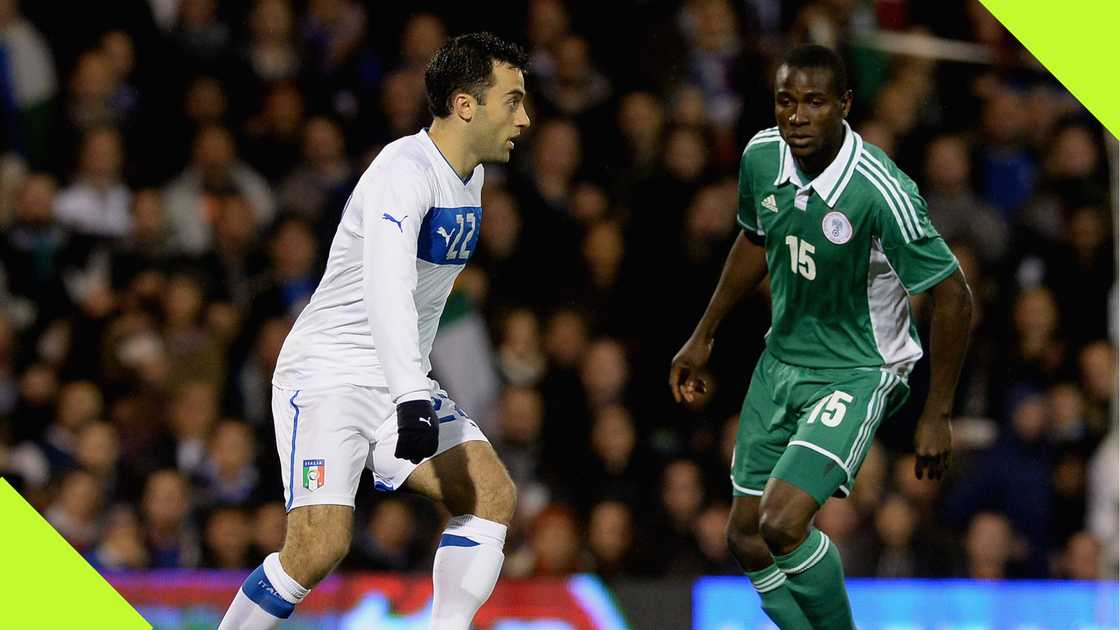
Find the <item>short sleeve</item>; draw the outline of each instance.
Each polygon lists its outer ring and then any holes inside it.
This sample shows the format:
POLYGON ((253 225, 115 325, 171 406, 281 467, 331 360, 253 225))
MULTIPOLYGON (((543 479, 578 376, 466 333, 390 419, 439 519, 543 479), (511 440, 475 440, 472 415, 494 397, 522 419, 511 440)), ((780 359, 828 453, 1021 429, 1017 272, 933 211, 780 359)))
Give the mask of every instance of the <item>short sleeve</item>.
POLYGON ((876 161, 869 165, 869 180, 879 193, 874 198, 876 233, 880 240, 884 254, 909 294, 921 293, 941 282, 958 268, 958 261, 929 219, 926 204, 913 181, 893 165, 885 166, 882 162, 876 161))
POLYGON ((760 222, 758 221, 756 203, 752 190, 751 174, 748 162, 749 148, 744 151, 741 161, 738 182, 738 211, 737 218, 741 227, 751 235, 764 236, 765 234, 760 222))

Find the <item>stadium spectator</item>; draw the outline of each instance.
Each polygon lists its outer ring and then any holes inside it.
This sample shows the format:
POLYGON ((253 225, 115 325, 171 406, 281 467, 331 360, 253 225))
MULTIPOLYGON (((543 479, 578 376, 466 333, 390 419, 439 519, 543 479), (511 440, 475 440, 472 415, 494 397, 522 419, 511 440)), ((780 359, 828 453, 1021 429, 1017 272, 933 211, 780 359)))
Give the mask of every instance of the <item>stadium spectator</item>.
POLYGON ((165 188, 165 207, 172 232, 173 246, 183 253, 195 255, 204 253, 211 245, 213 195, 230 190, 236 190, 247 198, 254 211, 255 224, 260 227, 268 224, 275 212, 272 194, 266 182, 256 171, 239 160, 233 138, 229 131, 219 126, 208 126, 202 128, 195 137, 192 163, 165 188))
POLYGON ((149 561, 148 552, 144 544, 142 528, 134 512, 128 508, 113 508, 107 516, 103 533, 96 548, 86 557, 94 567, 100 570, 141 570, 147 568, 149 561))
POLYGON ((282 546, 286 529, 286 513, 282 502, 276 501, 262 504, 256 509, 253 520, 253 555, 250 564, 260 561, 269 554, 278 551, 282 546))
POLYGON ((582 545, 583 539, 576 515, 570 509, 558 504, 553 504, 546 507, 535 517, 530 525, 526 544, 507 558, 504 570, 505 574, 514 577, 541 577, 565 575, 583 570, 589 567, 591 560, 582 545))
POLYGON ((1009 223, 1014 218, 1020 205, 1027 201, 1037 176, 1035 160, 1024 145, 1024 137, 1028 123, 1023 97, 1008 86, 1001 86, 985 103, 982 118, 982 129, 985 136, 978 163, 982 183, 981 192, 985 200, 1000 212, 1009 223))
POLYGON ((60 389, 53 422, 47 427, 43 438, 44 450, 53 468, 65 468, 74 464, 79 443, 79 435, 86 426, 101 419, 104 409, 104 403, 102 395, 96 384, 86 381, 75 381, 63 385, 60 389))
POLYGON ((259 0, 252 9, 249 20, 250 41, 241 52, 242 59, 247 65, 253 77, 262 84, 296 79, 301 69, 301 59, 296 44, 294 30, 294 18, 290 3, 284 0, 259 0))
POLYGON ((131 232, 130 219, 131 192, 121 180, 121 171, 124 161, 123 149, 119 133, 114 128, 102 127, 91 129, 84 134, 80 151, 78 170, 72 185, 60 192, 56 200, 55 217, 60 224, 77 232, 101 237, 120 238, 131 232))
POLYGON ((49 523, 76 549, 80 552, 88 551, 95 543, 100 532, 99 512, 102 499, 98 481, 91 473, 81 470, 73 470, 62 478, 57 500, 47 507, 44 515, 49 523))
POLYGON ((279 189, 278 203, 283 210, 295 213, 317 225, 319 233, 328 233, 326 222, 334 217, 336 208, 340 206, 341 196, 349 194, 349 187, 355 175, 347 159, 345 142, 340 127, 329 119, 324 117, 313 117, 304 125, 302 151, 303 161, 292 170, 279 189))
POLYGON ((973 517, 969 525, 964 543, 966 558, 965 577, 981 580, 997 580, 1015 577, 1014 564, 1018 541, 1017 534, 1006 517, 999 513, 987 512, 980 512, 973 517))
POLYGON ((190 520, 192 504, 189 484, 182 475, 172 469, 163 469, 152 474, 148 477, 143 496, 142 504, 145 532, 145 539, 152 568, 196 567, 201 562, 201 551, 197 534, 190 520))
POLYGON ((845 575, 873 575, 875 568, 872 563, 874 539, 871 528, 865 527, 865 523, 856 503, 852 501, 840 501, 829 499, 821 508, 814 521, 817 527, 829 536, 840 552, 844 563, 845 575))
POLYGON ((583 466, 585 483, 579 488, 579 505, 585 507, 601 499, 615 499, 631 505, 638 505, 649 497, 644 481, 651 473, 643 454, 638 452, 638 435, 631 413, 618 403, 601 407, 594 415, 590 439, 590 456, 587 463, 583 466))
POLYGON ((550 499, 547 488, 542 481, 542 471, 540 465, 542 447, 541 430, 545 417, 540 394, 530 386, 520 385, 511 385, 504 390, 499 397, 497 414, 498 418, 496 438, 493 442, 494 448, 505 464, 518 489, 517 516, 526 521, 531 521, 550 499))
POLYGON ((1044 575, 1049 531, 1053 515, 1053 484, 1050 472, 1054 457, 1053 450, 1046 441, 1051 417, 1046 398, 1039 394, 1027 394, 1014 405, 1009 430, 991 450, 978 458, 973 469, 964 473, 965 481, 956 485, 946 504, 950 517, 960 524, 980 510, 999 511, 1023 537, 1021 560, 1025 563, 1024 570, 1035 576, 1044 575))
POLYGON ((588 42, 580 36, 569 35, 556 42, 553 49, 554 71, 547 77, 542 77, 540 92, 542 98, 558 116, 578 117, 590 113, 604 103, 611 96, 611 86, 609 80, 593 66, 588 42))
POLYGON ((244 158, 256 167, 257 171, 267 179, 270 186, 278 186, 282 179, 299 161, 305 114, 304 96, 293 82, 280 82, 267 87, 260 109, 251 116, 244 128, 245 141, 242 145, 244 158))
POLYGON ((232 35, 229 25, 219 19, 217 3, 213 0, 182 0, 178 5, 178 19, 172 33, 172 41, 184 57, 185 63, 190 70, 214 70, 219 68, 229 51, 232 35))
POLYGON ((704 561, 693 537, 693 529, 704 505, 705 496, 700 467, 689 459, 678 459, 669 463, 664 469, 657 501, 657 518, 655 526, 656 548, 672 551, 660 558, 664 564, 660 570, 665 571, 674 566, 701 566, 704 561))
POLYGON ((1008 231, 1002 217, 977 197, 970 188, 971 175, 971 161, 969 149, 962 137, 947 135, 936 138, 926 148, 926 184, 923 189, 931 220, 946 241, 952 243, 964 242, 983 258, 986 264, 993 265, 1002 261, 1008 246, 1008 231))
POLYGON ((539 323, 535 314, 529 309, 520 308, 512 311, 505 316, 497 350, 497 364, 500 374, 505 381, 517 385, 535 385, 543 376, 546 366, 546 360, 541 345, 539 323))
POLYGON ((388 497, 378 501, 369 517, 365 528, 356 533, 351 563, 353 568, 364 570, 393 571, 408 571, 415 568, 416 556, 415 546, 417 529, 413 512, 402 498, 388 497))
POLYGON ((242 508, 229 506, 221 506, 211 511, 206 521, 204 536, 204 558, 207 565, 225 569, 242 569, 248 567, 252 531, 248 517, 242 508))
POLYGON ((636 551, 635 529, 634 518, 628 502, 617 500, 606 500, 593 505, 588 521, 588 549, 593 559, 595 573, 607 579, 639 573, 641 569, 636 551))
POLYGON ((255 502, 261 482, 261 476, 255 465, 255 443, 249 426, 239 421, 224 420, 215 427, 209 441, 207 453, 193 478, 200 506, 251 504, 255 502))
POLYGON ((100 489, 99 494, 109 501, 122 497, 130 480, 124 479, 120 465, 119 431, 112 424, 99 420, 84 425, 78 433, 74 457, 74 461, 77 466, 93 475, 100 489))
POLYGON ((4 102, 14 104, 14 109, 5 108, 4 125, 6 132, 17 134, 11 140, 12 147, 25 157, 36 168, 46 167, 50 109, 57 94, 57 75, 51 48, 35 25, 21 14, 16 0, 5 0, 0 6, 0 36, 6 48, 9 79, 4 85, 4 102))

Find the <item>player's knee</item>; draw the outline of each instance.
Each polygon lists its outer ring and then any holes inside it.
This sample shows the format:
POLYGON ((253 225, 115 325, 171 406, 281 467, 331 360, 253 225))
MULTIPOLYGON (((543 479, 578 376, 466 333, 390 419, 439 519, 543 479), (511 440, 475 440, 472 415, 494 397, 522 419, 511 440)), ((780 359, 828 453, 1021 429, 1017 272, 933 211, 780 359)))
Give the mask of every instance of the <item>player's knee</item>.
POLYGON ((757 524, 751 525, 740 524, 729 521, 725 534, 729 549, 741 566, 746 570, 757 570, 765 567, 772 563, 772 558, 766 543, 759 534, 757 524))
POLYGON ((517 497, 517 489, 515 484, 503 469, 499 474, 495 474, 484 484, 485 488, 480 494, 478 516, 507 525, 511 522, 516 509, 517 497))
POLYGON ((760 514, 759 533, 772 554, 785 554, 792 550, 804 537, 807 531, 807 523, 789 510, 775 509, 768 509, 764 506, 760 514))
MULTIPOLYGON (((294 512, 288 516, 288 529, 280 558, 284 570, 298 583, 307 588, 313 587, 330 573, 348 553, 351 540, 351 514, 348 507, 345 511, 333 510, 329 513, 301 514, 294 512)), ((325 506, 312 506, 318 508, 325 506)))
POLYGON ((322 538, 296 537, 287 539, 281 553, 281 562, 286 572, 301 585, 311 588, 327 576, 341 561, 349 551, 350 537, 349 532, 341 536, 326 536, 322 538))

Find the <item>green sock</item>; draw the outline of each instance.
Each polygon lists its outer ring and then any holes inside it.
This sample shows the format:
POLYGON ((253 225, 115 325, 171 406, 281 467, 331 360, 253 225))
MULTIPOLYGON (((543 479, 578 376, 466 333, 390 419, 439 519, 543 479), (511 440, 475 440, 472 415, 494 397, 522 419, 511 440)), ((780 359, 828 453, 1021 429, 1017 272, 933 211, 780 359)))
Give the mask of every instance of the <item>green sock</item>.
POLYGON ((786 585, 813 628, 821 630, 854 630, 855 627, 844 583, 843 569, 839 552, 827 537, 819 529, 811 528, 809 535, 794 551, 786 555, 775 557, 776 564, 786 576, 786 585))
POLYGON ((746 573, 760 597, 762 609, 771 620, 782 630, 812 630, 812 626, 794 598, 787 585, 787 579, 775 563, 758 571, 750 571, 746 573))

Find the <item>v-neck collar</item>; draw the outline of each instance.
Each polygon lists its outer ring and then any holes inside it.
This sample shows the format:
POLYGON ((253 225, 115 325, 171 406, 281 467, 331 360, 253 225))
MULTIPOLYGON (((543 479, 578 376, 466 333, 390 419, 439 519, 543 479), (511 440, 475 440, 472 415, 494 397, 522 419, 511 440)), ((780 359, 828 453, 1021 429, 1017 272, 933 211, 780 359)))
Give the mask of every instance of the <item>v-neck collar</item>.
POLYGON ((421 134, 426 140, 431 149, 442 158, 443 162, 447 165, 458 180, 465 186, 469 185, 470 180, 473 178, 474 169, 472 169, 471 173, 464 179, 460 177, 457 171, 435 143, 430 136, 429 131, 430 127, 424 127, 421 132, 421 134))
POLYGON ((779 170, 773 185, 778 186, 790 181, 800 188, 810 185, 830 208, 834 207, 854 173, 863 142, 860 136, 852 130, 846 121, 842 121, 845 132, 844 140, 834 160, 819 174, 806 184, 799 175, 796 162, 785 140, 779 140, 779 170))

